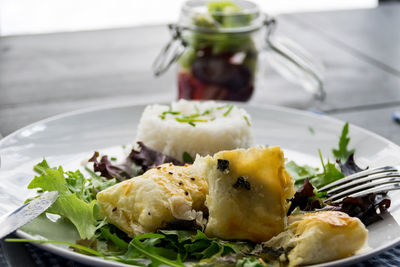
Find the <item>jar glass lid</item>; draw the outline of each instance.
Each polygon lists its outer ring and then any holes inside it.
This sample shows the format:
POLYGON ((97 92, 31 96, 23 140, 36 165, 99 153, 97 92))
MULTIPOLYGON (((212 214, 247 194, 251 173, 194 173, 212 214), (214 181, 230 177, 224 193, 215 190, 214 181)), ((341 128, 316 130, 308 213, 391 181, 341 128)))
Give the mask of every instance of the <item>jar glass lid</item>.
POLYGON ((243 0, 227 0, 223 1, 209 0, 189 0, 184 3, 181 10, 179 22, 179 26, 192 30, 211 32, 239 32, 250 31, 258 29, 262 26, 264 17, 259 8, 255 3, 243 0))

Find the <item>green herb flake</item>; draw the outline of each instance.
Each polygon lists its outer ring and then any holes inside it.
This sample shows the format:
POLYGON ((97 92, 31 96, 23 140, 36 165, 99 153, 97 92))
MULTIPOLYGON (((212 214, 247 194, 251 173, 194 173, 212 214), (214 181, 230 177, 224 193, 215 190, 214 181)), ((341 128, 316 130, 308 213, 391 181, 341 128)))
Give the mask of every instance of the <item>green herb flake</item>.
POLYGON ((236 189, 240 189, 240 188, 242 189, 251 190, 251 186, 249 182, 243 177, 238 177, 236 183, 232 186, 236 189))
POLYGON ((168 110, 163 112, 161 112, 163 113, 158 116, 163 120, 165 119, 167 114, 174 115, 180 115, 181 113, 177 111, 173 111, 171 105, 168 110))
POLYGON ((208 122, 208 120, 202 119, 196 119, 184 117, 180 118, 179 117, 174 119, 178 122, 185 123, 187 123, 192 126, 195 127, 195 122, 208 122))
POLYGON ((227 160, 222 159, 218 159, 217 162, 217 169, 221 171, 222 172, 229 172, 229 161, 227 160))
POLYGON ((223 115, 224 117, 228 116, 231 111, 232 110, 234 106, 233 105, 229 105, 228 109, 223 115))
POLYGON ((110 157, 110 160, 113 161, 117 161, 117 158, 115 157, 110 157))
POLYGON ((246 122, 248 126, 251 126, 250 122, 247 116, 243 115, 243 117, 246 122))
POLYGON ((204 111, 201 115, 202 116, 204 116, 212 113, 214 111, 212 109, 208 109, 204 111))
POLYGON ((309 125, 308 130, 309 132, 314 135, 315 134, 315 130, 310 126, 309 125))

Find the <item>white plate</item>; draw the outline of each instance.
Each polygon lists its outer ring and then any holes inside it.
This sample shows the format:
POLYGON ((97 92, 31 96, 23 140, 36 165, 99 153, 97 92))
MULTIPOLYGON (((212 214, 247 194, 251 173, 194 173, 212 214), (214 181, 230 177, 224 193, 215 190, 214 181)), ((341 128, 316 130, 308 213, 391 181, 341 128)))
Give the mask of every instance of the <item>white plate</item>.
MULTIPOLYGON (((45 157, 52 166, 61 165, 67 170, 71 170, 81 167, 81 161, 90 157, 94 151, 117 153, 123 144, 131 145, 135 137, 136 127, 144 106, 140 105, 128 105, 86 110, 71 113, 51 118, 28 126, 6 137, 0 141, 1 166, 0 173, 0 214, 4 214, 20 205, 26 198, 35 194, 25 188, 34 175, 32 167, 45 157)), ((331 149, 337 146, 338 139, 344 122, 326 116, 313 114, 279 107, 243 105, 252 117, 255 140, 257 144, 280 145, 285 151, 286 157, 300 163, 307 163, 311 165, 319 166, 318 148, 325 157, 331 155, 331 149)), ((350 129, 350 146, 356 149, 355 159, 360 165, 372 167, 393 164, 400 164, 400 147, 377 135, 352 125, 350 129)), ((366 252, 338 261, 328 263, 323 265, 343 264, 353 263, 374 255, 400 242, 400 192, 391 193, 392 204, 388 214, 384 216, 384 220, 371 225, 368 229, 370 234, 368 244, 371 249, 366 252)), ((125 266, 119 263, 106 261, 101 259, 72 252, 68 248, 47 244, 39 246, 60 255, 86 264, 110 266, 125 266)), ((73 231, 68 228, 53 228, 41 225, 33 225, 26 230, 32 235, 39 234, 50 239, 73 241, 76 236, 73 231)), ((27 232, 17 231, 21 237, 31 237, 27 232)))

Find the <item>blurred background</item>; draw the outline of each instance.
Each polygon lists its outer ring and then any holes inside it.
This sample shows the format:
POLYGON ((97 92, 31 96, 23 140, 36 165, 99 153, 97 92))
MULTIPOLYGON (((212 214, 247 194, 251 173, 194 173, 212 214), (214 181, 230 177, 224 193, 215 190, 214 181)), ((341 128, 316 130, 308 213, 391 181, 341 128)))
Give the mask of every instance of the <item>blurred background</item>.
MULTIPOLYGON (((152 69, 152 62, 171 38, 166 24, 177 22, 183 0, 0 0, 0 135, 5 136, 26 125, 51 116, 83 108, 113 104, 131 103, 166 102, 177 98, 177 71, 172 68, 162 76, 155 78, 152 69)), ((285 79, 271 66, 271 61, 267 60, 265 69, 260 76, 264 78, 256 90, 250 102, 263 105, 270 104, 321 112, 356 124, 378 133, 396 142, 400 142, 399 125, 396 121, 400 107, 400 33, 396 27, 400 22, 400 1, 358 0, 252 0, 260 6, 262 11, 275 16, 278 22, 275 36, 286 37, 303 48, 311 57, 323 65, 324 86, 328 97, 323 101, 315 102, 310 93, 303 90, 299 84, 285 79)))
MULTIPOLYGON (((157 24, 177 21, 180 8, 184 0, 148 0, 144 1, 138 0, 2 0, 0 3, 0 35, 4 36, 12 35, 46 33, 114 28, 157 24)), ((271 14, 278 14, 298 12, 368 8, 375 8, 378 4, 378 0, 282 0, 278 1, 272 0, 255 0, 254 2, 258 4, 264 12, 271 14)))

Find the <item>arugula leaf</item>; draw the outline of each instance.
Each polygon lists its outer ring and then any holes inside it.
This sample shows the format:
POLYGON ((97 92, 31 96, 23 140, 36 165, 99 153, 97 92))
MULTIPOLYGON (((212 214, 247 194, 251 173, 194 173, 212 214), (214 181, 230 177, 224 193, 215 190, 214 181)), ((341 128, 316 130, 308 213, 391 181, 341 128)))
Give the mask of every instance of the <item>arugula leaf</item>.
POLYGON ((299 165, 295 162, 294 161, 290 161, 285 164, 286 169, 295 181, 295 187, 300 187, 304 182, 305 178, 307 178, 314 177, 318 172, 318 168, 315 168, 308 165, 299 165))
POLYGON ((101 191, 109 187, 114 185, 118 182, 116 178, 111 179, 98 175, 93 171, 87 167, 85 167, 85 170, 90 174, 90 178, 87 178, 86 181, 89 184, 85 186, 85 189, 91 192, 91 196, 92 198, 90 200, 96 199, 96 194, 101 191))
POLYGON ((323 168, 322 172, 318 172, 318 168, 314 168, 308 165, 302 165, 304 166, 299 165, 293 161, 288 162, 285 166, 287 171, 289 172, 295 181, 295 188, 298 189, 304 185, 305 178, 309 178, 309 181, 314 187, 319 188, 324 186, 335 181, 344 177, 344 174, 338 169, 337 169, 335 164, 328 161, 325 165, 324 161, 323 161, 321 153, 319 151, 320 155, 321 163, 323 168))
POLYGON ((319 188, 340 179, 344 177, 343 173, 341 173, 341 171, 337 169, 334 163, 330 163, 329 161, 325 164, 323 160, 321 152, 319 150, 319 152, 321 163, 323 167, 323 172, 318 174, 313 177, 310 178, 310 182, 314 187, 319 188))
POLYGON ((176 260, 177 261, 172 260, 160 255, 160 249, 165 251, 166 249, 154 247, 155 243, 153 242, 141 242, 140 239, 147 238, 156 239, 165 237, 163 235, 150 233, 148 234, 140 235, 135 237, 129 244, 128 252, 124 257, 128 259, 143 256, 151 260, 151 266, 156 267, 162 265, 162 264, 173 267, 185 267, 180 258, 179 253, 176 260))
POLYGON ((171 230, 169 231, 159 230, 159 232, 165 234, 170 241, 174 242, 175 239, 178 242, 177 247, 183 247, 183 253, 191 256, 196 259, 201 259, 208 258, 216 254, 225 255, 229 253, 235 253, 240 250, 240 246, 235 246, 231 243, 221 240, 217 238, 210 238, 206 236, 202 231, 197 230, 197 232, 189 231, 175 231, 171 230))
POLYGON ((192 164, 194 161, 193 157, 187 152, 185 151, 182 156, 184 163, 187 163, 192 164))
POLYGON ((243 258, 238 260, 235 267, 265 267, 266 265, 261 262, 256 258, 243 258))
POLYGON ((338 149, 332 149, 332 152, 335 157, 336 158, 342 162, 346 162, 346 161, 350 154, 354 153, 354 149, 348 150, 348 148, 347 148, 350 141, 350 137, 348 137, 349 130, 349 126, 348 122, 346 122, 342 130, 342 132, 339 140, 338 149))
POLYGON ((119 248, 125 250, 127 250, 129 244, 123 240, 118 237, 115 233, 111 233, 108 227, 101 227, 100 230, 104 238, 111 241, 112 242, 119 248))
POLYGON ((233 243, 220 240, 216 238, 208 238, 202 231, 170 230, 160 230, 156 233, 150 233, 137 236, 131 241, 127 252, 123 257, 124 259, 147 258, 152 261, 152 266, 158 266, 162 264, 171 266, 178 266, 185 260, 201 260, 210 258, 214 256, 222 256, 238 252, 245 248, 247 252, 249 250, 246 242, 235 242, 233 243), (176 259, 175 265, 170 262, 176 259), (147 254, 142 251, 145 250, 147 254))
POLYGON ((316 188, 320 188, 344 177, 344 175, 336 168, 335 164, 328 161, 328 163, 324 165, 324 172, 319 174, 314 177, 311 178, 310 181, 316 188))

